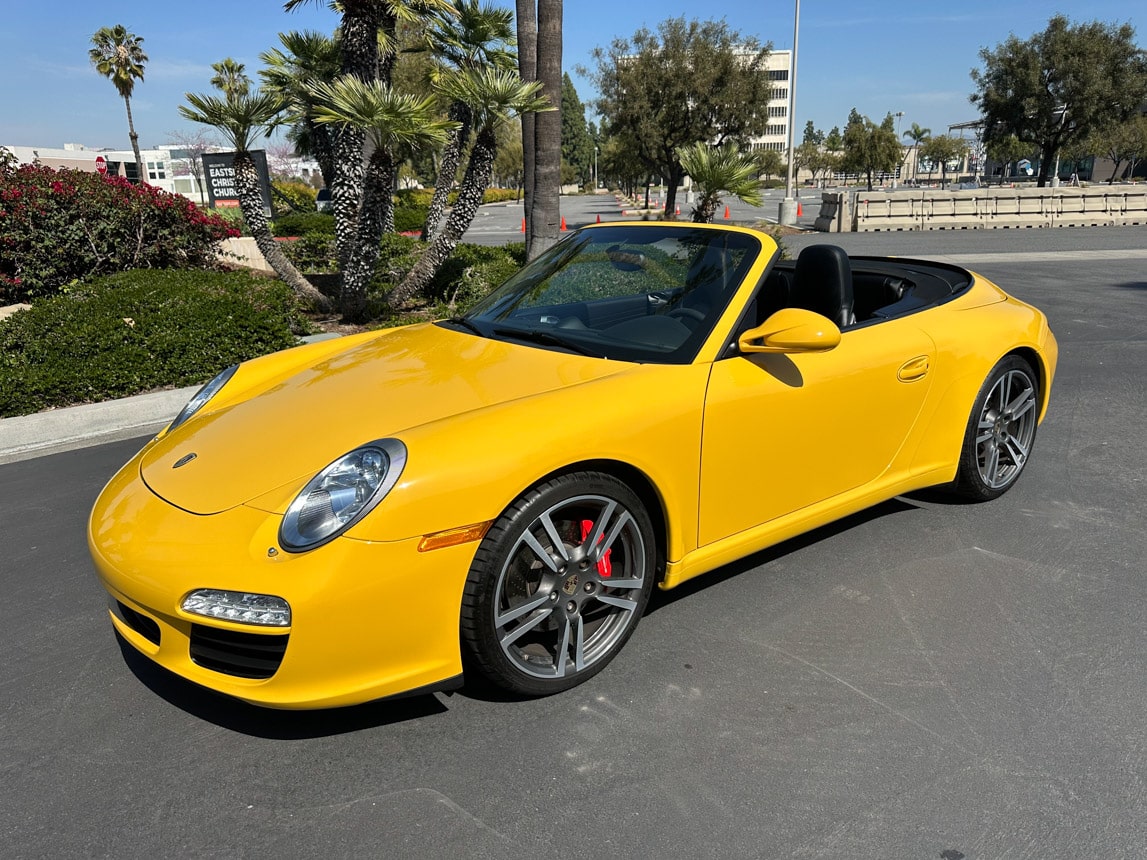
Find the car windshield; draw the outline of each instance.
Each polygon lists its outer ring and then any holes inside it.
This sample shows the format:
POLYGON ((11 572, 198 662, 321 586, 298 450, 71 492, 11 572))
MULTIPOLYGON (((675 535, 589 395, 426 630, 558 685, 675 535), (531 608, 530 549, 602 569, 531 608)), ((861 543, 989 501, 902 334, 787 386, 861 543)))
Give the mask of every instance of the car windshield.
POLYGON ((575 232, 534 260, 452 325, 490 337, 625 361, 668 363, 691 362, 760 252, 762 244, 749 233, 667 224, 594 227, 575 232))

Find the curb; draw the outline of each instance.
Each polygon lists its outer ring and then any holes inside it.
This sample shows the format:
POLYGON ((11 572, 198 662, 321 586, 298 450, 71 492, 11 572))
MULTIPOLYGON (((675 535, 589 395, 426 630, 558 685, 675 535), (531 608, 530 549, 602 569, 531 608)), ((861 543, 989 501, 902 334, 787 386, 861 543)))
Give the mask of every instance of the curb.
MULTIPOLYGON (((156 433, 172 420, 201 386, 157 391, 118 399, 51 410, 30 415, 0 419, 0 465, 149 434, 156 433)), ((300 338, 301 342, 308 343, 340 337, 338 333, 321 333, 300 338)))
POLYGON ((170 422, 200 386, 159 391, 119 399, 52 410, 31 415, 0 419, 0 465, 75 449, 154 433, 170 422))

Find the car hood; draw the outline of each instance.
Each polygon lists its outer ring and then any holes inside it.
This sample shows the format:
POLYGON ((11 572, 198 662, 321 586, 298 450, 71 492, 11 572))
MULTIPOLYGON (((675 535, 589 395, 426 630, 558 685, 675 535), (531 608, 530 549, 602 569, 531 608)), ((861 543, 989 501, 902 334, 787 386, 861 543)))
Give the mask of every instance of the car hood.
MULTIPOLYGON (((199 515, 223 511, 288 485, 307 480, 325 466, 355 447, 426 423, 605 377, 629 366, 622 363, 491 340, 433 325, 418 325, 391 331, 284 376, 246 399, 204 411, 152 445, 141 461, 141 475, 153 492, 178 507, 199 515)), ((242 370, 232 384, 241 384, 242 370)))

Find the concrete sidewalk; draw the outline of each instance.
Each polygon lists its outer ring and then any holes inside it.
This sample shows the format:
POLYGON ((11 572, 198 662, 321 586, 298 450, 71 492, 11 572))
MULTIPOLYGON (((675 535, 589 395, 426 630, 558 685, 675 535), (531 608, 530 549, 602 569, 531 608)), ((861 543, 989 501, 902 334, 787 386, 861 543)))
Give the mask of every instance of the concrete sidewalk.
POLYGON ((0 419, 0 464, 8 463, 87 446, 155 433, 171 421, 200 386, 160 391, 120 399, 53 410, 26 416, 0 419))

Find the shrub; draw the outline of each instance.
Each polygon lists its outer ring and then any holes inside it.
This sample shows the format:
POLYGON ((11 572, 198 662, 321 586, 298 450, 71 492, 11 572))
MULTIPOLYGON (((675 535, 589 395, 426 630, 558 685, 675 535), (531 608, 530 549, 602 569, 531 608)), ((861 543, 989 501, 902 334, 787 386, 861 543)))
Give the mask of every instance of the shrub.
POLYGON ((246 236, 250 236, 251 232, 246 222, 241 209, 236 206, 234 207, 224 207, 203 210, 210 214, 212 214, 232 228, 237 231, 237 235, 246 236))
POLYGON ((329 273, 338 271, 337 251, 334 234, 320 231, 306 232, 295 241, 279 243, 281 248, 286 256, 300 271, 308 273, 329 273))
POLYGON ((222 219, 203 212, 187 198, 165 192, 146 184, 133 185, 123 178, 71 170, 57 170, 37 165, 0 169, 0 304, 53 295, 84 279, 128 269, 178 267, 210 268, 216 264, 216 241, 239 234, 222 219))
POLYGON ((397 205, 394 212, 396 231, 401 233, 406 232, 420 232, 425 223, 428 211, 428 206, 410 205, 397 205))
MULTIPOLYGON (((500 248, 460 243, 432 280, 422 298, 423 303, 422 314, 429 318, 438 318, 464 312, 505 280, 525 263, 525 243, 514 243, 500 248)), ((373 313, 381 318, 386 318, 385 296, 413 267, 419 255, 427 246, 414 239, 391 234, 384 237, 380 247, 380 258, 368 294, 368 302, 373 313)))
POLYGON ((28 414, 48 408, 125 396, 157 388, 198 384, 230 364, 293 345, 297 334, 309 330, 306 321, 299 315, 291 290, 279 281, 242 272, 230 273, 139 269, 102 278, 67 295, 47 299, 0 322, 0 417, 28 414))
POLYGON ((272 233, 276 236, 290 236, 297 237, 312 233, 324 233, 333 236, 335 232, 335 223, 334 216, 328 213, 292 213, 281 216, 272 222, 272 233))
POLYGON ((395 201, 401 206, 420 206, 428 209, 434 193, 434 188, 405 188, 398 190, 395 194, 395 201))
POLYGON ((316 203, 317 189, 300 180, 273 180, 272 185, 273 190, 272 203, 286 205, 292 212, 316 212, 316 203))

